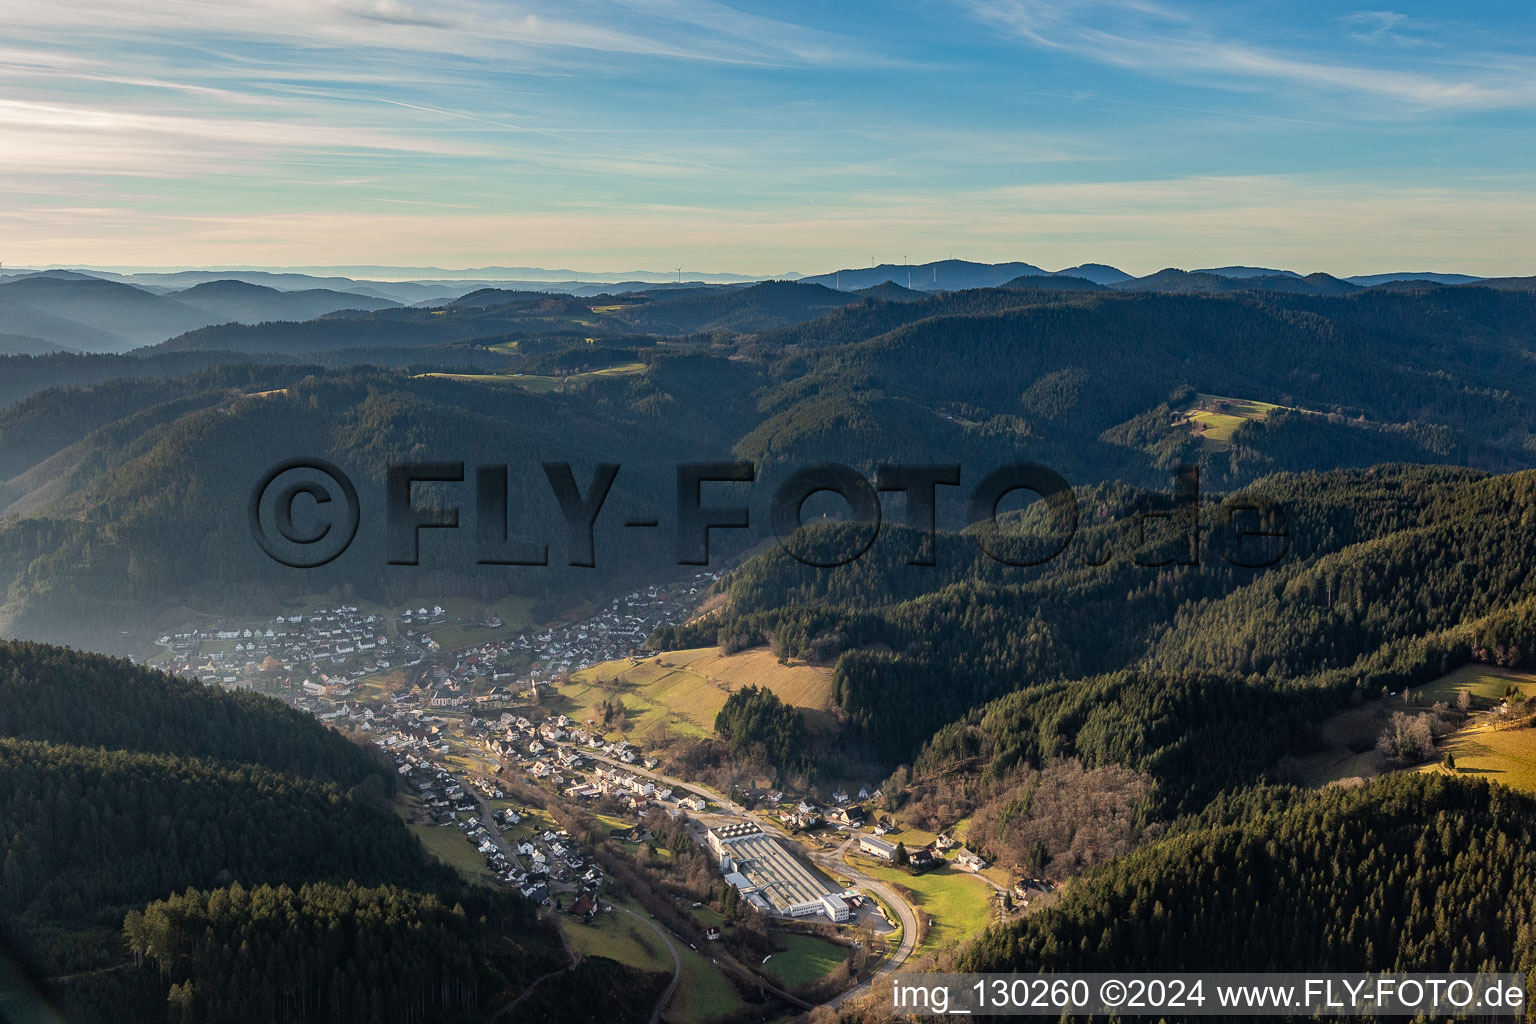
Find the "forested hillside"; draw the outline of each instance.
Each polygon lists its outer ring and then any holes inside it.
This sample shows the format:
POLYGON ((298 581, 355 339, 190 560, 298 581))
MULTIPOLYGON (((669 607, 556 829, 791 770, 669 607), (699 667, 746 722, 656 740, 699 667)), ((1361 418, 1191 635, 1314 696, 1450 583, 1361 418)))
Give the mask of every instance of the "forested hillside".
POLYGON ((1530 901, 1516 897, 1536 883, 1536 804, 1530 797, 1481 782, 1437 776, 1398 775, 1355 790, 1255 791, 1219 803, 1185 827, 1076 881, 1057 905, 987 934, 956 960, 964 971, 1308 971, 1324 963, 1332 971, 1529 971, 1535 956, 1530 901))
POLYGON ((249 692, 227 692, 111 658, 38 644, 0 641, 0 735, 55 744, 112 749, 258 765, 284 774, 333 781, 348 787, 367 784, 380 796, 393 790, 392 775, 373 756, 324 727, 310 716, 249 692))
MULTIPOLYGON (((0 653, 0 939, 23 952, 44 990, 74 1022, 147 1020, 274 1021, 311 1013, 338 1020, 463 1021, 519 994, 534 978, 566 967, 564 953, 522 898, 467 885, 456 872, 434 863, 385 800, 395 774, 367 751, 274 700, 208 688, 112 659, 34 644, 3 642, 0 653), (267 978, 258 1000, 245 979, 267 978)), ((592 969, 606 990, 631 984, 626 968, 592 969)))
MULTIPOLYGON (((339 312, 308 321, 204 326, 134 355, 0 356, 0 631, 112 649, 198 616, 266 616, 313 595, 370 602, 520 598, 539 624, 679 575, 677 463, 753 461, 755 483, 709 483, 702 504, 749 506, 750 528, 711 532, 712 566, 731 568, 699 617, 655 634, 656 647, 753 648, 831 668, 831 702, 814 720, 764 686, 732 686, 705 744, 724 762, 769 762, 816 787, 888 775, 880 810, 947 828, 971 818, 977 844, 1014 870, 1080 872, 1056 908, 987 937, 961 961, 976 968, 1184 966, 1177 950, 1235 947, 1248 967, 1528 966, 1525 912, 1486 894, 1529 886, 1532 807, 1521 797, 1452 779, 1396 779, 1322 795, 1266 787, 1322 746, 1328 721, 1473 662, 1520 669, 1536 649, 1536 383, 1536 292, 1414 284, 1360 290, 1333 279, 1169 273, 1121 287, 1026 284, 947 293, 881 288, 862 296, 804 283, 648 290, 591 299, 485 288, 438 307, 339 312), (915 503, 886 491, 881 533, 850 565, 810 568, 773 543, 769 500, 790 471, 832 460, 872 479, 882 464, 959 465, 959 486, 937 486, 931 538, 915 503), (252 541, 247 502, 266 470, 295 456, 329 459, 356 481, 363 525, 347 554, 313 572, 277 565, 252 541), (465 482, 420 490, 418 504, 459 508, 460 529, 423 531, 421 566, 389 565, 384 515, 387 466, 429 460, 466 464, 465 482), (548 566, 506 565, 478 558, 476 466, 509 466, 505 534, 549 543, 548 566), (568 461, 583 493, 600 464, 621 466, 594 532, 597 571, 579 564, 543 463, 568 461), (997 466, 1043 463, 1071 486, 1047 502, 970 506, 971 490, 997 466), (1226 934, 1256 904, 1263 924, 1226 934), (1067 837, 1055 813, 1087 824, 1067 837), (1460 900, 1471 926, 1446 923, 1460 900)), ((466 1020, 566 964, 558 945, 516 897, 490 895, 435 866, 383 800, 395 777, 360 748, 274 701, 212 690, 107 658, 12 641, 0 647, 0 909, 53 992, 87 1022, 128 1006, 143 1019, 271 1019, 466 1020)), ((809 503, 795 546, 821 555, 865 547, 867 528, 826 515, 809 503)), ((569 977, 604 990, 653 992, 662 980, 594 962, 569 977)))
POLYGON ((527 942, 534 923, 531 909, 515 898, 481 891, 449 905, 433 895, 394 888, 311 884, 297 888, 235 885, 212 891, 189 890, 130 914, 124 929, 131 955, 170 979, 169 1012, 176 1018, 251 1024, 313 1016, 337 1022, 398 1022, 468 1020, 483 1016, 488 999, 519 990, 552 967, 552 958, 527 942))
MULTIPOLYGON (((290 579, 258 554, 242 521, 247 490, 269 465, 299 455, 320 455, 358 475, 367 505, 375 504, 387 460, 514 461, 533 474, 515 497, 543 497, 536 461, 618 462, 624 506, 657 515, 673 505, 672 466, 683 460, 752 459, 758 466, 753 541, 763 536, 771 489, 794 467, 830 459, 871 474, 877 462, 961 463, 967 488, 993 467, 1022 459, 1045 463, 1082 488, 1117 480, 1141 487, 1164 486, 1175 464, 1199 462, 1207 488, 1239 488, 1267 474, 1397 462, 1463 465, 1501 472, 1536 464, 1536 390, 1527 383, 1536 301, 1529 291, 1423 285, 1324 296, 1235 289, 1213 294, 996 288, 877 299, 801 284, 771 283, 739 288, 654 291, 585 299, 488 289, 437 309, 354 310, 303 322, 206 327, 138 355, 10 357, 9 398, 29 399, 1 413, 0 576, 7 588, 0 619, 22 635, 86 642, 116 617, 153 618, 172 599, 228 609, 282 597, 290 579), (1201 432, 1200 407, 1221 408, 1224 395, 1266 404, 1267 416, 1233 417, 1218 441, 1201 432)), ((456 554, 444 560, 440 587, 481 596, 508 589, 558 604, 583 593, 571 574, 488 572, 456 554)), ((380 567, 380 540, 367 518, 354 555, 306 581, 392 601, 403 591, 380 567)), ((615 572, 662 572, 673 546, 613 531, 615 572)), ((963 527, 964 500, 940 501, 941 526, 963 527)), ((521 511, 546 525, 553 509, 533 504, 521 511)))
POLYGON ((1315 749, 1317 725, 1336 711, 1411 683, 1421 683, 1492 652, 1531 650, 1530 509, 1536 477, 1399 466, 1269 478, 1202 507, 1201 564, 1158 564, 1188 551, 1187 534, 1174 530, 1162 551, 1133 544, 1139 516, 1168 506, 1168 500, 1122 488, 1086 492, 1081 503, 1104 517, 1082 529, 1061 556, 1036 569, 1012 568, 981 554, 970 536, 939 534, 935 567, 908 566, 915 538, 889 535, 858 563, 827 570, 808 568, 778 550, 756 557, 720 584, 728 602, 716 616, 657 634, 662 646, 771 644, 785 655, 835 662, 834 695, 847 738, 887 765, 908 762, 923 776, 979 772, 996 779, 1020 765, 1071 755, 1089 766, 1122 765, 1152 779, 1147 808, 1160 817, 1197 809, 1223 789, 1261 780, 1283 760, 1315 749), (1268 569, 1243 568, 1222 558, 1225 511, 1261 498, 1286 516, 1286 555, 1268 569))

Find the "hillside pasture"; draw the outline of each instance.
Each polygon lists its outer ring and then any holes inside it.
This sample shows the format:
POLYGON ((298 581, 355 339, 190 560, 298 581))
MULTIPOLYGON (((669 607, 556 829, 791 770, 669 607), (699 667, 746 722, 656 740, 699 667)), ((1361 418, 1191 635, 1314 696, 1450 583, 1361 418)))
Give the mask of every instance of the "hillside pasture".
POLYGON ((580 384, 601 378, 634 375, 644 371, 646 365, 640 361, 604 367, 599 369, 560 376, 517 373, 480 374, 433 371, 418 376, 443 378, 455 380, 516 386, 533 393, 547 393, 562 387, 580 384))
POLYGON ((1183 412, 1200 437, 1205 451, 1221 451, 1230 447, 1234 433, 1245 421, 1265 419, 1281 406, 1252 400, 1197 393, 1194 404, 1183 412))
POLYGON ((1502 700, 1510 685, 1520 689, 1527 697, 1536 696, 1536 673, 1523 672, 1482 664, 1468 664, 1416 689, 1425 706, 1441 701, 1454 706, 1459 692, 1467 689, 1472 695, 1474 708, 1484 709, 1502 700))
POLYGON ((916 952, 920 956, 955 947, 980 933, 992 922, 996 896, 991 886, 982 878, 947 863, 936 869, 916 875, 863 856, 851 855, 847 858, 866 874, 907 891, 914 905, 928 915, 930 921, 927 933, 916 952))
MULTIPOLYGON (((1536 730, 1528 726, 1503 729, 1491 715, 1477 715, 1442 743, 1439 750, 1454 757, 1456 774, 1476 777, 1510 786, 1531 793, 1536 793, 1536 730)), ((1439 765, 1427 765, 1421 771, 1446 771, 1439 765)))
POLYGON ((599 708, 604 701, 621 700, 626 710, 625 730, 640 737, 663 724, 675 735, 701 737, 712 734, 715 718, 730 694, 741 687, 751 685, 768 688, 788 704, 802 709, 809 730, 825 734, 834 730, 836 724, 830 709, 832 674, 829 668, 793 663, 784 666, 767 649, 754 649, 731 655, 723 655, 714 647, 667 652, 637 661, 624 659, 603 663, 577 673, 558 692, 572 707, 567 713, 578 720, 601 719, 599 708))
POLYGON ((771 955, 763 966, 765 970, 791 991, 799 990, 822 980, 847 959, 848 950, 826 939, 811 935, 795 934, 782 934, 775 937, 785 948, 771 955))
POLYGON ((1473 714, 1456 730, 1438 742, 1436 761, 1448 751, 1454 754, 1459 769, 1466 757, 1466 770, 1536 791, 1536 769, 1536 734, 1529 730, 1499 730, 1486 712, 1502 701, 1508 687, 1515 686, 1529 697, 1536 696, 1536 675, 1476 663, 1462 667, 1409 691, 1417 702, 1409 704, 1402 696, 1370 701, 1334 715, 1323 722, 1318 731, 1324 747, 1299 759, 1300 782, 1313 787, 1346 780, 1374 778, 1382 772, 1374 744, 1386 727, 1393 712, 1428 714, 1437 702, 1456 708, 1458 694, 1465 690, 1471 693, 1473 714))
MULTIPOLYGON (((1425 704, 1443 700, 1454 707, 1458 694, 1464 690, 1471 694, 1473 708, 1483 712, 1472 714, 1462 727, 1442 741, 1438 749, 1441 755, 1448 753, 1454 757, 1457 774, 1475 776, 1536 794, 1536 730, 1528 726, 1506 726, 1501 722, 1498 707, 1510 687, 1516 688, 1528 698, 1536 697, 1536 674, 1479 664, 1465 666, 1418 689, 1425 704)), ((1420 770, 1445 770, 1436 765, 1429 765, 1420 770)))

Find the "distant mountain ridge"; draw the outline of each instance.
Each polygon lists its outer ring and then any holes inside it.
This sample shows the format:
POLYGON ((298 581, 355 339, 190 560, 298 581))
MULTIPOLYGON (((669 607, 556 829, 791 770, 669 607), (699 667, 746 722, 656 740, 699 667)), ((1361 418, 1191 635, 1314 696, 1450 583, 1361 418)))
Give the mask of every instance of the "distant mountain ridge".
POLYGON ((307 320, 345 309, 371 311, 400 305, 397 301, 363 294, 324 289, 313 289, 286 291, 236 280, 221 280, 199 284, 182 291, 170 293, 177 301, 212 314, 239 322, 250 323, 272 320, 307 320))
POLYGON ((1421 282, 1452 285, 1472 283, 1488 279, 1462 274, 1426 272, 1399 272, 1368 275, 1353 276, 1343 279, 1351 283, 1369 287, 1374 285, 1397 282, 1421 282))
POLYGON ((132 284, 68 272, 49 272, 16 277, 0 282, 0 335, 23 336, 60 349, 121 353, 215 324, 305 321, 343 310, 374 311, 401 305, 392 299, 326 289, 281 291, 271 287, 232 280, 207 281, 179 291, 150 291, 132 284))
POLYGON ((1191 272, 1201 274, 1209 274, 1229 278, 1242 278, 1280 276, 1302 277, 1294 271, 1276 269, 1244 266, 1228 266, 1219 268, 1205 268, 1191 272))
POLYGON ((41 355, 53 353, 69 352, 73 350, 42 339, 22 334, 0 333, 0 355, 41 355))
MULTIPOLYGON (((1178 272, 1188 277, 1170 277, 1168 268, 1139 278, 1115 267, 1092 262, 1051 272, 1025 262, 990 264, 951 259, 919 264, 884 264, 863 268, 846 268, 835 272, 799 278, 802 283, 815 283, 845 291, 861 291, 888 282, 916 291, 957 290, 1014 285, 1027 278, 1069 277, 1103 286, 1141 290, 1160 289, 1214 291, 1253 288, 1264 290, 1287 290, 1284 280, 1313 282, 1301 291, 1316 294, 1344 294, 1354 286, 1363 287, 1400 282, 1418 282, 1454 285, 1475 283, 1484 279, 1470 275, 1423 272, 1388 273, 1340 278, 1322 273, 1303 274, 1290 269, 1235 265, 1178 272)), ((1043 279, 1038 287, 1050 287, 1043 279)))
POLYGON ((1154 291, 1180 293, 1213 293, 1254 290, 1316 295, 1340 295, 1359 290, 1359 287, 1326 274, 1316 273, 1304 277, 1286 273, 1244 275, 1232 277, 1209 271, 1188 272, 1174 268, 1168 268, 1146 277, 1128 280, 1112 286, 1118 290, 1133 291, 1154 291))
POLYGON ((1098 263, 1087 263, 1055 272, 1054 276, 1080 278, 1102 285, 1110 285, 1131 279, 1132 275, 1114 267, 1098 263))
POLYGON ((862 290, 889 282, 918 291, 949 290, 999 286, 1021 276, 1042 275, 1048 272, 1029 263, 1015 262, 996 264, 977 263, 963 260, 949 259, 912 265, 883 264, 868 268, 854 268, 800 278, 801 283, 816 284, 842 291, 862 290))
MULTIPOLYGON (((668 332, 678 329, 756 331, 788 325, 801 314, 787 314, 778 293, 753 314, 724 316, 724 306, 756 303, 740 289, 795 284, 853 297, 907 300, 917 295, 1009 286, 1076 291, 1105 286, 1117 290, 1214 293, 1249 290, 1318 295, 1344 295, 1363 287, 1483 286, 1508 290, 1530 288, 1527 278, 1480 279, 1469 275, 1428 272, 1390 273, 1341 278, 1326 274, 1237 265, 1190 271, 1169 268, 1138 278, 1107 264, 1087 263, 1054 272, 1020 261, 992 264, 952 259, 913 265, 884 264, 798 278, 722 284, 696 280, 654 283, 636 279, 617 283, 455 279, 385 282, 266 271, 185 271, 131 275, 61 270, 0 275, 0 333, 74 351, 121 353, 221 324, 304 323, 350 309, 368 314, 406 305, 420 308, 485 306, 491 297, 511 301, 513 296, 641 297, 649 315, 660 312, 660 293, 676 293, 679 300, 735 291, 736 298, 722 299, 722 318, 657 321, 650 329, 668 332)), ((835 305, 802 292, 794 304, 815 315, 835 305)), ((13 340, 7 351, 23 352, 13 340)))

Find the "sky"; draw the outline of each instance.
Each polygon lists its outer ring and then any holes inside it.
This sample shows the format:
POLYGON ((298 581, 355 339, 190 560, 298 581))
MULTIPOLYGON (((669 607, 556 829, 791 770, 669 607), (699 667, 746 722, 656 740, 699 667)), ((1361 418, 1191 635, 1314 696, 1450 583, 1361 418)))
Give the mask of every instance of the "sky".
POLYGON ((554 266, 600 274, 628 269, 765 275, 950 258, 1026 261, 1050 269, 1101 261, 1135 273, 1241 264, 1345 274, 1424 270, 1492 275, 1536 274, 1536 4, 1397 2, 1389 9, 1328 2, 1141 0, 852 0, 729 5, 711 0, 509 2, 501 0, 75 0, 62 4, 0 0, 0 262, 13 266, 554 266))

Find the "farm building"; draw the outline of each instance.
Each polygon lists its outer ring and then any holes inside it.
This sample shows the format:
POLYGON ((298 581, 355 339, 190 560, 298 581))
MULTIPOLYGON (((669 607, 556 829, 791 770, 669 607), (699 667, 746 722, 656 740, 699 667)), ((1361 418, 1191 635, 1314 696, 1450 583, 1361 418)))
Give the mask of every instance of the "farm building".
POLYGON ((894 860, 896 849, 895 845, 873 836, 859 836, 859 848, 863 852, 887 861, 894 860))

